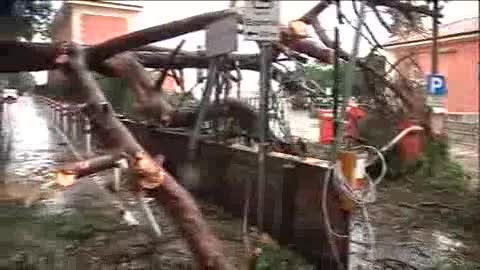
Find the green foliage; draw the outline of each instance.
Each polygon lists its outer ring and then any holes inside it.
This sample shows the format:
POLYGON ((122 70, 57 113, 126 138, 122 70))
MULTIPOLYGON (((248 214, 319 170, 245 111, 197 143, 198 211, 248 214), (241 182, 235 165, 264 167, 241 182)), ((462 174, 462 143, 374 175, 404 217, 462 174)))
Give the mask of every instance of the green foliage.
MULTIPOLYGON (((128 88, 128 84, 126 79, 105 77, 97 74, 94 74, 95 77, 99 85, 103 91, 106 97, 113 107, 118 113, 124 114, 130 116, 134 114, 133 107, 134 100, 134 96, 128 88)), ((41 87, 36 87, 35 92, 36 93, 41 95, 45 95, 50 97, 64 99, 71 96, 71 92, 68 87, 61 85, 51 86, 47 86, 41 87)))
POLYGON ((59 98, 63 99, 68 94, 68 90, 66 87, 59 85, 52 86, 48 85, 44 85, 46 86, 37 86, 35 89, 35 93, 40 95, 44 95, 48 97, 55 98, 59 98))
POLYGON ((294 256, 288 251, 276 248, 269 246, 262 246, 262 253, 258 259, 254 269, 257 270, 276 270, 299 269, 307 269, 307 263, 303 259, 298 256, 294 256))
POLYGON ((25 26, 21 35, 28 40, 31 40, 35 34, 39 34, 42 38, 50 38, 50 24, 53 18, 53 9, 50 1, 46 0, 39 1, 25 0, 17 0, 24 3, 23 15, 21 13, 21 17, 24 22, 25 26))
POLYGON ((133 110, 134 96, 128 88, 128 84, 125 79, 117 78, 113 78, 105 77, 97 75, 97 80, 106 97, 112 105, 115 110, 119 113, 127 115, 133 115, 133 110))
MULTIPOLYGON (((412 32, 423 33, 430 29, 430 26, 426 27, 424 23, 424 19, 428 16, 418 12, 407 12, 404 10, 393 8, 386 8, 385 13, 390 15, 389 25, 393 34, 409 34, 412 32)), ((399 0, 399 2, 407 3, 419 7, 423 8, 432 9, 427 5, 433 1, 430 0, 418 1, 404 0, 399 0)), ((444 2, 445 3, 449 1, 445 0, 439 0, 439 6, 441 9, 441 3, 444 2)))
POLYGON ((6 87, 10 88, 14 88, 19 90, 19 92, 25 92, 32 91, 34 88, 36 84, 35 80, 32 74, 28 72, 21 72, 19 73, 8 73, 3 76, 6 81, 7 82, 6 87))
POLYGON ((420 161, 421 166, 414 174, 415 181, 414 182, 416 187, 421 189, 426 188, 445 191, 448 192, 462 192, 466 191, 466 177, 462 167, 457 163, 451 160, 448 153, 448 145, 446 141, 438 139, 437 140, 429 139, 426 143, 423 155, 420 161))
MULTIPOLYGON (((323 88, 325 89, 328 88, 332 89, 334 84, 333 75, 334 77, 334 69, 330 66, 324 66, 316 64, 313 64, 305 66, 305 71, 307 79, 313 80, 323 88)), ((345 66, 341 65, 340 74, 342 74, 339 85, 339 88, 342 89, 344 88, 343 75, 345 71, 345 66)))
POLYGON ((2 11, 3 15, 1 29, 0 29, 3 37, 12 39, 19 38, 24 38, 29 41, 37 34, 44 38, 49 38, 50 36, 49 30, 50 24, 53 18, 53 10, 51 0, 3 0, 2 11))
MULTIPOLYGON (((305 65, 305 71, 307 79, 315 81, 318 85, 325 89, 329 88, 333 90, 334 82, 334 70, 332 66, 324 66, 316 64, 305 65)), ((365 81, 364 71, 358 67, 354 69, 353 78, 353 83, 352 96, 359 98, 371 96, 372 92, 368 83, 377 83, 375 82, 369 82, 365 81)), ((362 61, 367 61, 371 65, 375 67, 380 69, 384 67, 384 57, 375 55, 371 55, 366 58, 362 59, 362 61)), ((347 63, 341 63, 339 66, 339 88, 340 96, 344 92, 345 84, 344 80, 347 66, 347 63)))
POLYGON ((56 237, 58 237, 69 240, 84 240, 89 238, 97 232, 104 231, 112 231, 118 227, 118 222, 105 215, 99 213, 85 212, 83 213, 74 213, 64 214, 56 216, 54 222, 52 230, 46 229, 47 232, 55 232, 56 237))

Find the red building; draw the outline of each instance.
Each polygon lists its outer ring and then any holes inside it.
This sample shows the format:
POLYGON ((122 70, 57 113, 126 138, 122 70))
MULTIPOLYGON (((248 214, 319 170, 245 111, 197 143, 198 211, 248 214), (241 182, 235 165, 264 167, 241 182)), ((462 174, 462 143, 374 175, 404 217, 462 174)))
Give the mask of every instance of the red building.
MULTIPOLYGON (((52 25, 52 38, 54 42, 67 41, 73 41, 80 44, 91 45, 96 44, 121 35, 137 30, 135 27, 135 19, 142 12, 143 8, 140 4, 131 4, 129 0, 125 2, 119 1, 84 1, 65 0, 62 6, 55 16, 52 25)), ((48 75, 48 84, 53 85, 58 84, 63 82, 63 75, 58 71, 51 71, 48 75)), ((164 84, 164 89, 176 91, 178 87, 172 77, 167 77, 164 84)))
MULTIPOLYGON (((471 18, 461 20, 448 24, 439 26, 438 50, 439 54, 438 59, 439 63, 438 68, 439 73, 445 75, 448 92, 446 96, 439 99, 440 105, 446 108, 450 117, 462 120, 478 120, 479 108, 479 81, 480 77, 479 44, 480 39, 479 22, 479 18, 471 18)), ((411 78, 416 77, 423 80, 431 71, 431 63, 432 41, 431 37, 423 37, 417 35, 404 38, 396 38, 384 46, 394 60, 399 59, 410 54, 417 64, 411 61, 404 61, 398 66, 401 72, 411 78)))

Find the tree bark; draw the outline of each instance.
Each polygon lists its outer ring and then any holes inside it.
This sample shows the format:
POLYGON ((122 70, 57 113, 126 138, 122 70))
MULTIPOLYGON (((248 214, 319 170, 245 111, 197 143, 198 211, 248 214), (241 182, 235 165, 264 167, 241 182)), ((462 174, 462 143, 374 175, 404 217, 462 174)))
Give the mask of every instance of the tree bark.
POLYGON ((111 39, 91 47, 87 49, 87 55, 88 63, 97 63, 107 59, 112 56, 130 50, 156 42, 173 38, 185 34, 202 30, 211 23, 220 19, 230 16, 239 16, 234 10, 223 10, 221 11, 206 13, 179 20, 160 25, 137 31, 111 39))
POLYGON ((151 157, 140 145, 128 130, 115 116, 113 109, 106 99, 93 77, 87 70, 86 60, 82 50, 75 46, 64 47, 64 53, 57 60, 61 68, 82 94, 82 100, 86 105, 84 111, 91 121, 94 133, 109 148, 125 153, 131 161, 131 167, 138 176, 140 186, 147 189, 166 210, 176 223, 184 235, 189 245, 196 257, 201 269, 234 269, 224 255, 219 242, 209 229, 191 195, 176 182, 173 177, 154 161, 151 157))
POLYGON ((87 160, 79 161, 71 163, 67 163, 60 168, 59 171, 64 174, 73 175, 77 178, 83 177, 92 174, 108 169, 115 167, 116 162, 121 159, 121 154, 110 154, 108 155, 104 155, 92 158, 87 160))

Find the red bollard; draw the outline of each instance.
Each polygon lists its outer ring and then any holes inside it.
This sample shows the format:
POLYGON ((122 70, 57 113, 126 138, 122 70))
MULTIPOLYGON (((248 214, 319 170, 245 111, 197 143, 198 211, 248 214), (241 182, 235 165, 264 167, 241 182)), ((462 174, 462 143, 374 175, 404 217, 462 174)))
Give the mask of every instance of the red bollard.
MULTIPOLYGON (((423 150, 424 143, 423 134, 421 131, 413 131, 404 136, 399 142, 399 153, 402 161, 407 162, 413 162, 417 161, 420 157, 423 150)), ((400 131, 410 127, 415 124, 409 119, 403 119, 399 124, 400 131)))
POLYGON ((319 140, 321 144, 330 144, 333 142, 334 138, 334 121, 333 114, 332 110, 323 110, 323 109, 319 111, 320 129, 320 136, 319 140))

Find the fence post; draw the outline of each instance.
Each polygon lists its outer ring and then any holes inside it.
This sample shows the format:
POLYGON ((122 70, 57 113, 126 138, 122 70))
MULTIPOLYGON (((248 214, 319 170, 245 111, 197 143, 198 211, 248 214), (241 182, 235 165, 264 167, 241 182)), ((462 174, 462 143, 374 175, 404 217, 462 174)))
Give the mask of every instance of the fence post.
POLYGON ((86 117, 85 116, 84 123, 84 128, 85 140, 85 144, 86 152, 87 156, 91 155, 92 151, 91 146, 92 142, 91 137, 91 127, 90 120, 86 117))
POLYGON ((280 235, 278 239, 282 243, 289 243, 294 236, 295 214, 295 200, 297 189, 296 169, 296 165, 292 163, 287 163, 282 166, 283 172, 282 184, 281 201, 282 212, 281 218, 280 235))

